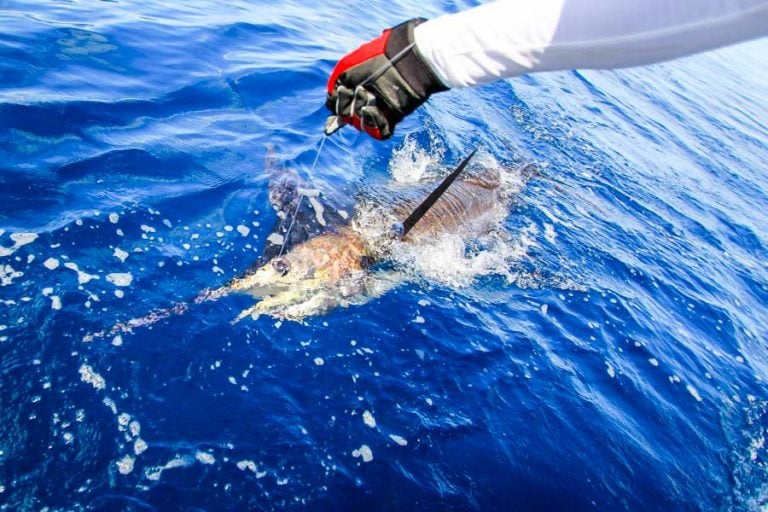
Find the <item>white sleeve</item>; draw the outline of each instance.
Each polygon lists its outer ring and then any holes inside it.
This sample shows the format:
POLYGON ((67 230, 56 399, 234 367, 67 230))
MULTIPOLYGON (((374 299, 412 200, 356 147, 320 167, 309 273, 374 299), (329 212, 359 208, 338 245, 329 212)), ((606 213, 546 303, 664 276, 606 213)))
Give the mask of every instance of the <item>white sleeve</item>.
POLYGON ((462 87, 533 72, 574 69, 606 69, 642 65, 666 60, 762 36, 768 35, 768 0, 499 0, 461 12, 432 19, 415 28, 416 47, 441 81, 448 87, 462 87))

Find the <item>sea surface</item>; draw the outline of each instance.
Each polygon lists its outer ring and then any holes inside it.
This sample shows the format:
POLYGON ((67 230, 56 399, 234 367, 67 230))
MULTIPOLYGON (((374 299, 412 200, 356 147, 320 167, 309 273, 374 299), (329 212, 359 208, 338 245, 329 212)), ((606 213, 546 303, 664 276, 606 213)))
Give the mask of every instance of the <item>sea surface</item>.
POLYGON ((646 68, 540 74, 437 95, 402 124, 389 142, 374 142, 347 128, 327 139, 313 167, 323 136, 325 81, 339 56, 403 19, 458 11, 477 3, 439 0, 371 2, 213 1, 0 0, 0 511, 240 511, 244 510, 487 511, 767 511, 768 488, 768 39, 646 68), (369 302, 295 322, 266 317, 230 324, 254 299, 234 294, 119 335, 91 338, 87 335, 187 300, 241 275, 259 259, 276 218, 268 200, 267 156, 353 210, 361 194, 387 201, 386 191, 436 180, 477 147, 476 168, 493 167, 510 177, 512 199, 493 233, 461 238, 452 233, 396 262, 409 279, 369 302), (515 171, 532 162, 538 170, 526 184, 515 171))

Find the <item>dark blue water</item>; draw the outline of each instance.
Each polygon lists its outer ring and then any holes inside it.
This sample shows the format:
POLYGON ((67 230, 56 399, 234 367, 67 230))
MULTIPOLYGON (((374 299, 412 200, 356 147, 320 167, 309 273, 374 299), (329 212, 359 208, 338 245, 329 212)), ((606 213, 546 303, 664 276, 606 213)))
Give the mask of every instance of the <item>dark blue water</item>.
POLYGON ((768 84, 765 40, 644 69, 538 75, 440 95, 402 124, 393 140, 377 144, 346 129, 327 141, 314 171, 310 168, 322 135, 324 82, 339 55, 402 19, 459 10, 472 2, 344 2, 305 7, 296 2, 3 1, 0 11, 0 510, 768 510, 768 264, 768 84), (373 301, 298 323, 265 318, 229 325, 252 299, 232 295, 127 335, 84 342, 83 336, 224 284, 256 262, 275 217, 269 205, 264 160, 271 144, 281 165, 295 169, 332 195, 342 196, 441 164, 448 167, 475 148, 507 168, 534 161, 542 169, 508 208, 506 253, 478 261, 435 257, 445 276, 431 268, 373 301))

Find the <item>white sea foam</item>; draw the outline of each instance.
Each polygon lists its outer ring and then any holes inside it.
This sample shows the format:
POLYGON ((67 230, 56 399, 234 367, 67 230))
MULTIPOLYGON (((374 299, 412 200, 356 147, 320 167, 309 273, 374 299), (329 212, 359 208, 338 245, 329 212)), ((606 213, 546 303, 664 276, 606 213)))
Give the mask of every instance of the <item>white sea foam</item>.
POLYGON ((0 257, 6 257, 11 255, 23 246, 32 243, 38 238, 38 234, 23 232, 21 233, 14 233, 10 234, 10 239, 14 242, 13 246, 9 247, 0 246, 0 257))
POLYGON ((689 384, 685 386, 687 390, 697 401, 701 402, 703 400, 700 394, 699 393, 692 385, 689 384))
POLYGON ((11 265, 0 265, 0 286, 7 286, 13 283, 14 280, 24 275, 24 273, 20 271, 16 271, 11 265))
POLYGON ((165 464, 164 469, 170 469, 189 466, 192 462, 189 457, 185 456, 178 456, 178 455, 172 459, 165 464))
POLYGON ((236 463, 236 466, 242 471, 249 470, 255 473, 257 469, 256 463, 251 460, 241 460, 236 463))
POLYGON ((134 442, 134 447, 133 447, 135 455, 140 455, 145 451, 147 450, 148 446, 146 442, 142 439, 141 438, 137 438, 134 442))
POLYGON ((324 207, 316 197, 310 195, 308 198, 310 204, 315 212, 316 220, 321 226, 325 226, 326 222, 324 216, 324 207))
POLYGON ((359 448, 352 451, 353 457, 358 458, 362 458, 363 462, 369 462, 373 459, 373 455, 372 451, 368 445, 364 444, 359 448))
POLYGON ((117 407, 115 403, 111 398, 107 397, 106 396, 103 400, 104 405, 108 408, 109 408, 112 413, 116 415, 118 411, 117 412, 117 407))
POLYGON ((135 458, 130 455, 125 455, 123 458, 116 462, 117 467, 119 472, 124 475, 128 474, 132 472, 134 468, 135 458))
POLYGON ((85 284, 93 280, 101 279, 98 275, 90 274, 84 271, 81 271, 76 263, 72 262, 67 262, 63 264, 67 268, 76 272, 78 276, 78 284, 85 284))
POLYGON ((148 467, 145 471, 145 476, 150 480, 156 481, 160 479, 164 471, 175 468, 186 467, 192 464, 194 460, 190 457, 177 455, 163 466, 148 467))
POLYGON ((203 464, 208 465, 213 465, 216 461, 215 457, 211 454, 207 452, 197 451, 195 455, 196 459, 203 464))
POLYGON ((99 390, 103 390, 105 388, 106 384, 104 379, 101 375, 94 371, 92 367, 86 364, 82 364, 79 370, 82 381, 91 384, 95 388, 99 390))
POLYGON ((258 471, 258 468, 255 462, 251 460, 243 460, 236 462, 236 466, 242 471, 250 471, 255 474, 257 479, 263 478, 268 473, 265 471, 258 471))
POLYGON ((118 426, 119 430, 123 431, 127 430, 128 426, 130 422, 131 418, 130 414, 126 413, 122 413, 118 415, 118 426))
POLYGON ((394 434, 390 434, 389 436, 394 442, 400 446, 407 446, 408 442, 407 441, 404 437, 394 434))
POLYGON ((552 244, 555 244, 557 234, 553 225, 545 222, 544 227, 544 236, 547 241, 552 244))
POLYGON ((106 280, 116 286, 123 287, 130 286, 133 280, 132 274, 128 273, 111 273, 106 275, 106 280))
POLYGON ((364 424, 369 427, 371 428, 375 428, 376 426, 376 421, 373 415, 370 411, 366 410, 365 410, 362 415, 364 424))

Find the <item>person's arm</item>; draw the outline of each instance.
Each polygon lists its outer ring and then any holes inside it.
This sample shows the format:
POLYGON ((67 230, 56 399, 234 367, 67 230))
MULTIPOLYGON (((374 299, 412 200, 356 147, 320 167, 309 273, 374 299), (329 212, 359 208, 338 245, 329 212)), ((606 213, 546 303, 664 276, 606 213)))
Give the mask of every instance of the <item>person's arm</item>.
POLYGON ((327 107, 343 123, 352 124, 379 139, 389 138, 398 122, 424 102, 431 94, 451 88, 475 85, 528 73, 572 69, 610 69, 655 63, 766 35, 768 31, 768 0, 644 0, 640 2, 612 0, 501 0, 430 20, 412 20, 387 31, 380 36, 344 57, 336 66, 328 83, 327 107), (388 70, 373 80, 365 80, 389 64, 388 70))
POLYGON ((501 0, 452 15, 441 16, 416 27, 414 34, 417 47, 422 57, 443 84, 450 88, 474 85, 532 72, 577 69, 609 69, 643 65, 672 59, 754 38, 768 34, 768 0, 654 0, 632 1, 602 0, 501 0))

